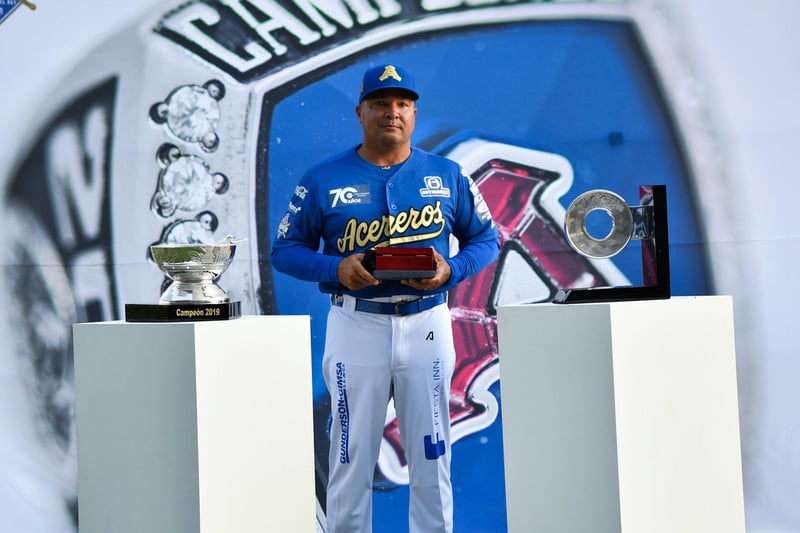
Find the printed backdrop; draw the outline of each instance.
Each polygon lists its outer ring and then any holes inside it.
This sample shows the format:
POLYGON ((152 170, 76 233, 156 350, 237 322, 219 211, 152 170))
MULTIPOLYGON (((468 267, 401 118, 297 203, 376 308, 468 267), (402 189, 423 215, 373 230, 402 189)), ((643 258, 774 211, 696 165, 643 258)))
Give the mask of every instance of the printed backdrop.
MULTIPOLYGON (((726 104, 800 138, 798 112, 755 117, 724 83, 743 63, 728 67, 719 48, 704 48, 720 19, 758 30, 770 23, 763 58, 741 53, 754 66, 798 54, 772 32, 778 12, 798 8, 776 0, 745 18, 721 1, 690 12, 696 28, 677 21, 690 2, 409 2, 182 2, 168 5, 144 0, 110 16, 98 2, 72 8, 91 32, 64 25, 63 8, 43 1, 34 12, 22 5, 0 24, 3 48, 2 149, 4 242, 0 248, 4 294, 0 458, 0 520, 7 531, 75 531, 77 505, 71 331, 74 322, 122 319, 124 304, 156 302, 164 280, 147 256, 148 245, 159 242, 214 242, 228 235, 246 239, 220 283, 248 314, 311 314, 319 530, 323 532, 329 400, 319 370, 327 305, 314 286, 274 272, 269 261, 270 243, 297 180, 308 165, 358 143, 361 131, 353 113, 361 74, 370 66, 394 62, 414 71, 421 96, 414 144, 459 161, 473 177, 489 203, 503 239, 499 261, 449 295, 458 352, 451 407, 456 524, 460 531, 505 532, 501 403, 495 313, 500 304, 551 301, 558 288, 642 284, 641 251, 635 244, 610 260, 588 261, 568 249, 562 233, 564 210, 576 196, 591 189, 610 189, 638 206, 640 185, 667 184, 673 295, 733 294, 736 310, 741 425, 748 531, 800 530, 800 516, 793 502, 800 486, 796 451, 800 436, 794 387, 799 366, 788 359, 797 341, 775 326, 791 314, 783 295, 772 289, 774 258, 789 267, 799 236, 769 194, 777 189, 785 199, 796 183, 787 183, 773 156, 756 173, 748 156, 757 148, 772 155, 787 141, 764 130, 749 151, 737 152, 737 132, 726 129, 726 104)), ((375 518, 383 531, 406 531, 407 473, 390 405, 375 482, 375 518)), ((779 105, 799 83, 793 77, 769 96, 779 105)))

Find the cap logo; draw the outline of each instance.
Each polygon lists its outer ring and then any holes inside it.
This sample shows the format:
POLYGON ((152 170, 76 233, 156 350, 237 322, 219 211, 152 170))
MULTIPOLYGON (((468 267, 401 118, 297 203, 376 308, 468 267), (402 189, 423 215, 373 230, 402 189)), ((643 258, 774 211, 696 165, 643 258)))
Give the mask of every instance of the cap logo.
POLYGON ((393 78, 399 82, 403 81, 401 77, 397 72, 394 66, 390 65, 387 65, 384 70, 381 76, 379 77, 379 81, 384 81, 389 77, 393 78))

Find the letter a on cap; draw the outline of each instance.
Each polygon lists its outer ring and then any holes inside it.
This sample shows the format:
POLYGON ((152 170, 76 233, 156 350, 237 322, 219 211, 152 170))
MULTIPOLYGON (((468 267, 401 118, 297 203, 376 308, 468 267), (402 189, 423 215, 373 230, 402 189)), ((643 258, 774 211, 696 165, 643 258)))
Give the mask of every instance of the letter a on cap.
POLYGON ((398 73, 393 65, 387 65, 384 70, 382 74, 379 78, 380 81, 384 81, 388 78, 391 77, 398 81, 398 82, 402 81, 402 77, 398 73))

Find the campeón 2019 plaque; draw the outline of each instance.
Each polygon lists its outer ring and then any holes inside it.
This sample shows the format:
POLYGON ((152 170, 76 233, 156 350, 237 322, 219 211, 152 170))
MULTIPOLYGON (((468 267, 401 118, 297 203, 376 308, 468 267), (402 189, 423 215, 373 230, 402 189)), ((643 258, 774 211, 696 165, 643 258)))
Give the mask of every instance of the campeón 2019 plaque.
POLYGON ((241 301, 219 303, 184 303, 162 304, 125 304, 125 319, 129 322, 168 322, 226 320, 237 318, 241 316, 241 301))

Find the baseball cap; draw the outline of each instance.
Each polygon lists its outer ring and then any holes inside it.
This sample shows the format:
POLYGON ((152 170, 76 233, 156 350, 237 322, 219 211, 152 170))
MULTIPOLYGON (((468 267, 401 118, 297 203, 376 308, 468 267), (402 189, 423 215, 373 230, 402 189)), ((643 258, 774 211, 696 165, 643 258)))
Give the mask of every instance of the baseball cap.
POLYGON ((406 69, 400 66, 388 64, 371 68, 365 72, 361 86, 359 99, 359 103, 367 96, 376 91, 387 89, 398 89, 406 91, 411 94, 413 100, 417 100, 419 96, 415 89, 415 85, 413 75, 406 69))

